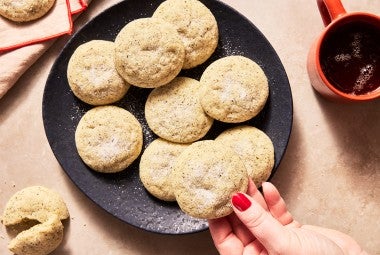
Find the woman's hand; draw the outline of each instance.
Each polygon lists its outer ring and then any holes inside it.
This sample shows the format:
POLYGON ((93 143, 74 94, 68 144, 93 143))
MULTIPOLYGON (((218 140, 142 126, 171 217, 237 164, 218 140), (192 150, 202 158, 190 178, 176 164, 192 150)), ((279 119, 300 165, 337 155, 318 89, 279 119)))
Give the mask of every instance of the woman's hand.
POLYGON ((262 184, 263 196, 257 189, 251 180, 246 194, 240 193, 233 195, 232 201, 234 213, 228 216, 219 219, 209 220, 209 228, 216 247, 221 255, 233 255, 280 254, 288 255, 305 254, 327 254, 331 255, 338 254, 367 254, 359 246, 354 239, 340 232, 333 230, 314 226, 302 225, 293 219, 277 189, 270 183, 266 182, 262 184))

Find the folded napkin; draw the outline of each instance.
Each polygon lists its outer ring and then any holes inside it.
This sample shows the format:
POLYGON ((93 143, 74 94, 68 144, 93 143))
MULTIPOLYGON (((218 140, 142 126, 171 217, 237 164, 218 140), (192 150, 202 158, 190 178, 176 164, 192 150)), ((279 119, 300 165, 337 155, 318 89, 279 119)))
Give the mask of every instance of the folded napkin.
POLYGON ((16 23, 0 17, 0 50, 0 98, 14 85, 19 78, 51 45, 54 39, 65 34, 71 34, 73 30, 73 15, 80 13, 88 6, 89 0, 56 0, 55 4, 49 12, 41 18, 35 21, 23 23, 16 23))

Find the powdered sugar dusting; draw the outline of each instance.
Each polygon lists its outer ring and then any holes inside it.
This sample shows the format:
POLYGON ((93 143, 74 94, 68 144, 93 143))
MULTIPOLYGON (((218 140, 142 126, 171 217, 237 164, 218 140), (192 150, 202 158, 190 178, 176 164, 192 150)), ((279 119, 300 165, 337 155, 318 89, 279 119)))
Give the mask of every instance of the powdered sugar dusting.
POLYGON ((16 8, 20 8, 24 7, 25 3, 25 1, 23 0, 12 0, 11 2, 10 0, 10 4, 14 7, 16 8))
POLYGON ((98 149, 97 154, 98 154, 100 158, 109 160, 117 156, 123 149, 118 139, 113 137, 113 138, 100 144, 99 145, 97 148, 98 149))
POLYGON ((83 116, 85 114, 86 110, 79 106, 75 103, 72 103, 71 113, 70 117, 71 121, 76 122, 80 120, 81 116, 83 116))
POLYGON ((220 177, 224 175, 226 171, 225 172, 225 168, 223 164, 221 163, 218 163, 214 164, 210 170, 211 175, 215 178, 215 176, 216 176, 220 177))
POLYGON ((172 165, 173 165, 176 158, 174 154, 168 153, 158 153, 153 155, 150 159, 151 163, 151 167, 153 168, 153 171, 151 171, 151 177, 153 181, 157 181, 168 176, 171 173, 172 169, 172 165))
POLYGON ((198 203, 197 207, 201 210, 210 206, 210 204, 214 204, 217 199, 216 194, 210 190, 204 189, 194 189, 195 195, 197 197, 197 201, 202 201, 202 203, 198 203))
MULTIPOLYGON (((206 172, 205 171, 205 165, 200 162, 196 161, 190 161, 189 168, 190 166, 193 178, 197 179, 198 178, 203 178, 206 172)), ((190 182, 189 185, 191 185, 190 182)))
POLYGON ((244 53, 239 47, 233 46, 233 44, 228 40, 222 42, 222 48, 225 53, 225 55, 229 56, 232 55, 244 55, 244 53))
POLYGON ((248 92, 247 91, 238 80, 230 78, 231 77, 227 76, 226 77, 222 82, 222 84, 220 96, 220 100, 223 102, 239 99, 237 100, 243 100, 248 96, 248 92))
POLYGON ((239 155, 243 155, 247 153, 248 151, 252 151, 253 149, 253 144, 249 141, 251 140, 245 139, 241 139, 233 143, 233 148, 235 152, 239 155))
POLYGON ((88 73, 88 79, 90 83, 96 86, 100 86, 107 83, 108 79, 109 81, 115 73, 112 69, 109 69, 103 66, 99 66, 101 67, 91 67, 91 68, 88 73))

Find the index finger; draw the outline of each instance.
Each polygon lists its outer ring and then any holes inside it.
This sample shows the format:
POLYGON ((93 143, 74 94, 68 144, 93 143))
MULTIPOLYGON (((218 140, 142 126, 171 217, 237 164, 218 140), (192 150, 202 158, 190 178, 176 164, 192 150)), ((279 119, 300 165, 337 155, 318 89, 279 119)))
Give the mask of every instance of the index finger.
POLYGON ((268 207, 264 198, 262 194, 258 189, 255 184, 252 180, 253 179, 249 179, 249 181, 247 193, 250 196, 263 208, 268 211, 268 207))

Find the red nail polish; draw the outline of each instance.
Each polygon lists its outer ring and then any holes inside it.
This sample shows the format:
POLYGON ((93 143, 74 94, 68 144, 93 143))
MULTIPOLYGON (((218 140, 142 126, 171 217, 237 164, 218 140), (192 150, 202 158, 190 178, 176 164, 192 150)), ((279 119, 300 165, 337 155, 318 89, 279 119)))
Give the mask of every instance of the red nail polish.
POLYGON ((244 194, 240 193, 236 193, 232 198, 232 204, 240 211, 244 211, 246 210, 251 206, 251 202, 244 194))

